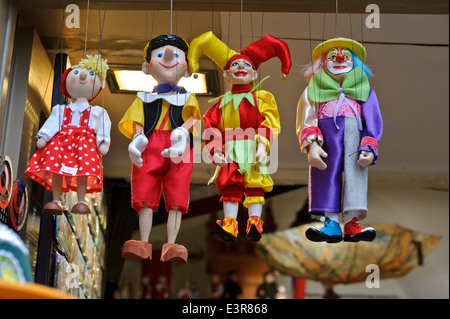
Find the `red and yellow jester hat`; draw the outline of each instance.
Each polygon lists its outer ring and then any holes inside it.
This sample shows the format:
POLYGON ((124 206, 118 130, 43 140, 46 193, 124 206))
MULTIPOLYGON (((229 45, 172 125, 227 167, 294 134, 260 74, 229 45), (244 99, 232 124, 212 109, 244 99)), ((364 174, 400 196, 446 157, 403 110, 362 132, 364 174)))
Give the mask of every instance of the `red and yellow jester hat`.
POLYGON ((292 64, 288 45, 284 42, 276 38, 269 34, 245 48, 240 54, 229 48, 210 31, 209 31, 192 40, 189 51, 188 58, 190 62, 190 67, 193 74, 197 73, 199 69, 198 59, 204 54, 211 58, 222 70, 226 71, 234 60, 242 58, 250 62, 255 70, 259 69, 260 64, 274 57, 278 57, 282 64, 281 70, 283 75, 282 78, 285 79, 290 70, 292 64))

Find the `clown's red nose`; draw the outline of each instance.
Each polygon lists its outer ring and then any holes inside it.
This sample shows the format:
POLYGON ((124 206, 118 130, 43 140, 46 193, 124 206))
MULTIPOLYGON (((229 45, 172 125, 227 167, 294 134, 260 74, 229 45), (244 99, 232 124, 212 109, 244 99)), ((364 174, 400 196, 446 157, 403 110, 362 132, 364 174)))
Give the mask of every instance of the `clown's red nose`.
POLYGON ((336 58, 336 60, 339 64, 340 63, 344 62, 345 59, 343 54, 339 53, 336 58))

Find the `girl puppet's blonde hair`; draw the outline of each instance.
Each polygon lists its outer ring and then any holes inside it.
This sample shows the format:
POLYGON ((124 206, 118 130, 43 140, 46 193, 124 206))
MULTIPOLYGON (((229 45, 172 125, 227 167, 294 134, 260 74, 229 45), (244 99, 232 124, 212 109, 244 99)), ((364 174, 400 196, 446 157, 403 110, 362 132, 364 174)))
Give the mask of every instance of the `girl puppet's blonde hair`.
POLYGON ((84 68, 90 71, 92 71, 99 77, 102 82, 103 83, 104 83, 106 76, 107 71, 109 68, 108 64, 107 66, 107 61, 106 59, 102 59, 99 55, 87 55, 86 58, 81 59, 78 65, 72 67, 73 69, 80 68, 84 68))

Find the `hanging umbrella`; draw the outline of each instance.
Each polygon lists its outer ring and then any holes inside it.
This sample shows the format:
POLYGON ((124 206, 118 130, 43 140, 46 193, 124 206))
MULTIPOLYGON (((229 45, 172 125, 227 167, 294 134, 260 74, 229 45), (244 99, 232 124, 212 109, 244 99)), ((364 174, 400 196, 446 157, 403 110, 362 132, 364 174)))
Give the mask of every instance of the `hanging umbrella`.
MULTIPOLYGON (((256 248, 256 252, 271 267, 289 276, 308 279, 321 282, 326 286, 342 283, 353 283, 365 281, 370 272, 366 272, 366 267, 372 264, 378 266, 380 271, 380 279, 384 279, 404 276, 415 267, 423 262, 423 258, 434 248, 441 237, 415 231, 396 225, 372 225, 377 231, 377 238, 372 242, 365 242, 332 244, 311 242, 304 235, 306 230, 310 225, 304 225, 286 230, 263 235, 256 248)), ((318 223, 312 226, 321 227, 318 223)))

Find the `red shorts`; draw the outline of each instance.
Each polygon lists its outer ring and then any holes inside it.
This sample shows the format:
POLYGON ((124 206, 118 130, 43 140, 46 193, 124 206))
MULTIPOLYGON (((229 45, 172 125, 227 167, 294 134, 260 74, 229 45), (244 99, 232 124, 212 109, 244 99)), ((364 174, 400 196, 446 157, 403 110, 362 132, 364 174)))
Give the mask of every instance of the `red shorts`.
POLYGON ((264 197, 264 188, 255 188, 245 187, 244 177, 239 170, 239 166, 235 162, 231 162, 226 166, 221 168, 218 176, 216 182, 217 187, 219 192, 222 196, 220 200, 222 202, 236 202, 241 203, 244 193, 246 197, 264 197))
POLYGON ((132 166, 132 177, 131 181, 132 197, 132 203, 133 209, 139 212, 144 207, 143 203, 148 201, 148 207, 155 211, 158 207, 162 189, 167 211, 173 210, 175 206, 178 206, 177 210, 184 214, 187 213, 189 202, 189 193, 191 177, 193 167, 194 151, 188 144, 184 153, 180 158, 173 159, 162 157, 161 152, 171 146, 170 134, 171 130, 154 130, 148 138, 148 143, 146 149, 142 154, 143 163, 143 167, 132 166))

